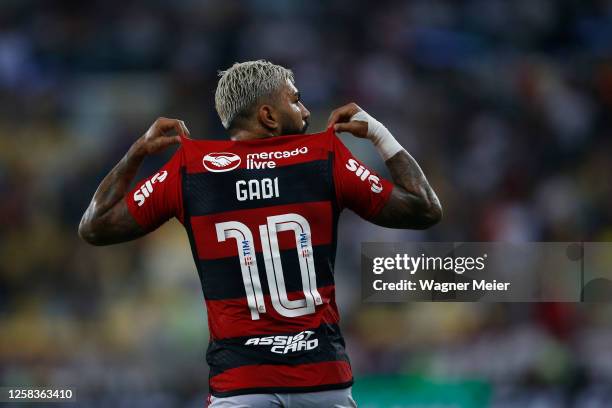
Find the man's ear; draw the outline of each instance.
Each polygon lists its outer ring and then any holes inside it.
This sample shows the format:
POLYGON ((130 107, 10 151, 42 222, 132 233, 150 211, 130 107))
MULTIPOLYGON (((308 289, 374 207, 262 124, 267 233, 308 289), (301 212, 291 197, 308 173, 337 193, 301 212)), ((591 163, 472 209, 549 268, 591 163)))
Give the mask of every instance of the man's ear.
POLYGON ((260 122, 264 128, 272 130, 276 130, 279 126, 279 124, 276 112, 271 105, 264 105, 259 106, 258 114, 258 118, 260 122))

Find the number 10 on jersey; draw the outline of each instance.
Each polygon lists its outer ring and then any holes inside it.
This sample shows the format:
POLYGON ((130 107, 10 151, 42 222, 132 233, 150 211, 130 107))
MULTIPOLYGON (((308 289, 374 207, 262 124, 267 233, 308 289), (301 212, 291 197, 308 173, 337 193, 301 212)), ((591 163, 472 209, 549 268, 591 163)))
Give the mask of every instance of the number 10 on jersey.
MULTIPOLYGON (((315 305, 322 305, 322 300, 317 288, 312 246, 310 225, 303 216, 293 213, 267 217, 267 224, 259 226, 260 237, 271 301, 274 308, 280 315, 287 317, 297 317, 315 312, 315 305), (304 295, 304 299, 289 300, 285 283, 278 240, 278 232, 293 231, 295 236, 302 286, 304 295)), ((253 235, 250 229, 243 223, 236 221, 230 221, 215 224, 218 242, 223 242, 230 238, 236 239, 243 281, 245 288, 247 301, 253 320, 258 320, 261 313, 265 313, 266 309, 255 254, 255 249, 253 235)))

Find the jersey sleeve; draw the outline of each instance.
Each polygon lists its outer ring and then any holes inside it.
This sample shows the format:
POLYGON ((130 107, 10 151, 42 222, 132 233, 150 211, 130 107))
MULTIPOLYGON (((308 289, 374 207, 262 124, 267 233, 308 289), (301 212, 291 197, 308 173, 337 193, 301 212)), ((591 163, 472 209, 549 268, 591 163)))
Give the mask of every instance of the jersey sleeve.
POLYGON ((393 187, 392 183, 378 175, 355 158, 339 138, 334 134, 332 137, 334 186, 335 186, 337 200, 340 209, 349 208, 366 220, 371 220, 376 216, 388 201, 393 187))
POLYGON ((138 182, 132 191, 127 194, 125 198, 129 212, 143 229, 150 231, 158 227, 172 217, 177 217, 182 224, 184 220, 181 184, 181 168, 183 164, 183 149, 181 146, 165 165, 152 175, 138 182))

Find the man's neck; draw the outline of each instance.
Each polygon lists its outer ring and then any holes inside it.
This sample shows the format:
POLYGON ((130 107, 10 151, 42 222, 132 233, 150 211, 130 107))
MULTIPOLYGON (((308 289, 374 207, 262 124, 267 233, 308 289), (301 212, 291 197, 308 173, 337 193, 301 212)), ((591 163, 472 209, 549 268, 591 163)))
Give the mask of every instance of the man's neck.
POLYGON ((262 129, 255 130, 241 129, 231 130, 230 133, 231 140, 236 141, 242 141, 249 140, 262 139, 277 136, 276 132, 269 131, 262 129))

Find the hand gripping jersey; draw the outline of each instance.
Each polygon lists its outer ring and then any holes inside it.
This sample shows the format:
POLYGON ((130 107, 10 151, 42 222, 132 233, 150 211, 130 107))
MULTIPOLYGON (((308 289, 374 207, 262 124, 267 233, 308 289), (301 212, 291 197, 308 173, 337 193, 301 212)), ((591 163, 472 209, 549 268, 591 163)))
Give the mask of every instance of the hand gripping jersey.
POLYGON ((126 198, 130 213, 145 230, 152 230, 171 217, 177 217, 187 231, 205 297, 210 335, 207 359, 210 369, 209 385, 212 395, 219 397, 250 393, 303 392, 343 388, 352 385, 352 373, 343 338, 339 329, 333 276, 338 215, 343 208, 350 208, 365 219, 372 219, 386 203, 393 186, 357 161, 330 128, 323 133, 285 136, 248 141, 213 141, 182 138, 181 145, 169 162, 154 175, 139 183, 126 198))

